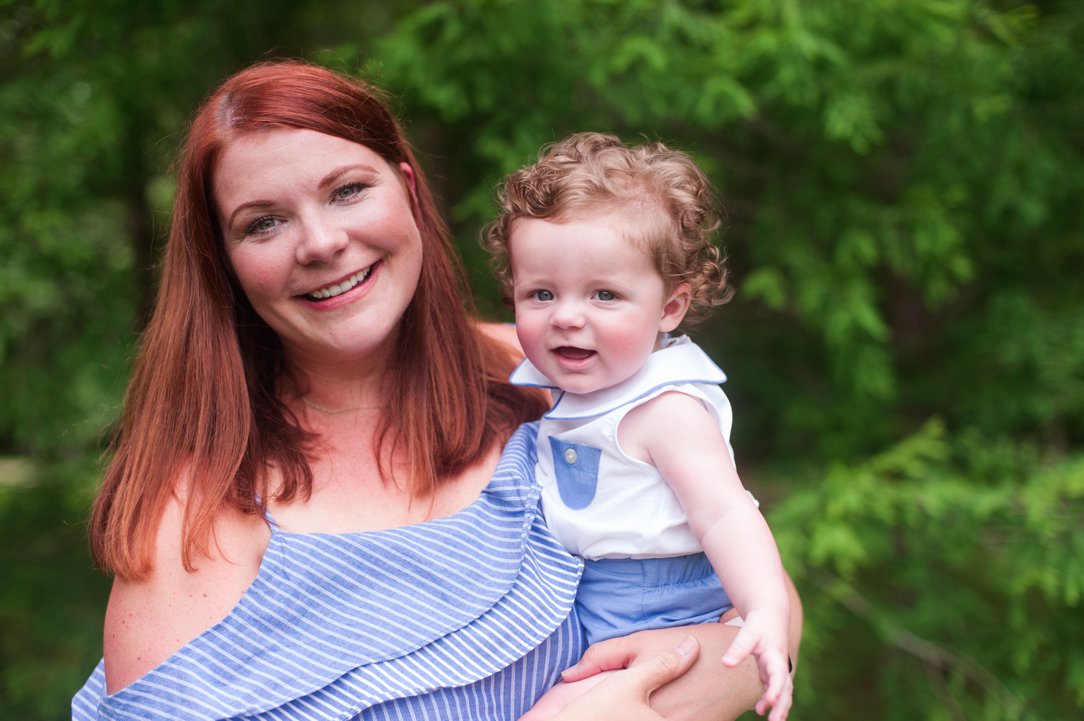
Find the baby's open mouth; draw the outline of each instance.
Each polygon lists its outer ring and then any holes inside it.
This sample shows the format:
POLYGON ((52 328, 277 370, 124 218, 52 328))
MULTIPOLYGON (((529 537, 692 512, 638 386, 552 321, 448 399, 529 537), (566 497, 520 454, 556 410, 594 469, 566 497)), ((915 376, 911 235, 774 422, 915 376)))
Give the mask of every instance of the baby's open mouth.
POLYGON ((585 360, 595 355, 595 351, 568 346, 554 348, 553 352, 557 355, 568 360, 578 361, 585 360))

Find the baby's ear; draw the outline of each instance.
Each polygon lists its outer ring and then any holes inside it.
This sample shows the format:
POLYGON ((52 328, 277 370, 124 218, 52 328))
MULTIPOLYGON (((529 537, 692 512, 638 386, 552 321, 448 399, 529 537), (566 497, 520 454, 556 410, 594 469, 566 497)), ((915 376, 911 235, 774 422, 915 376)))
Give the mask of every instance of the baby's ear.
POLYGON ((691 298, 690 286, 686 283, 681 283, 672 290, 662 310, 659 332, 670 332, 678 327, 689 309, 691 298))

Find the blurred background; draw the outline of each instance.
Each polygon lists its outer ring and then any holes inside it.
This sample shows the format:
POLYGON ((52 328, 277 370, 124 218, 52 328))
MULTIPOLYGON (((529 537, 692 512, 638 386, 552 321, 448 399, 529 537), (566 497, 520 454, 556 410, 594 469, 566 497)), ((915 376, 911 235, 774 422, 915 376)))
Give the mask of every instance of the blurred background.
POLYGON ((67 719, 69 700, 101 655, 100 628, 109 579, 94 570, 85 539, 85 520, 156 276, 173 194, 172 163, 195 105, 223 77, 260 58, 300 57, 368 78, 389 91, 449 214, 483 314, 507 320, 477 246, 478 230, 494 213, 493 188, 504 173, 534 158, 540 146, 577 130, 610 130, 630 141, 660 139, 693 154, 714 180, 727 209, 726 245, 738 296, 693 334, 729 374, 739 471, 761 501, 805 603, 806 629, 793 720, 1064 720, 1084 718, 1084 176, 1084 3, 938 0, 477 0, 326 3, 300 0, 0 0, 0 629, 0 719, 67 719))

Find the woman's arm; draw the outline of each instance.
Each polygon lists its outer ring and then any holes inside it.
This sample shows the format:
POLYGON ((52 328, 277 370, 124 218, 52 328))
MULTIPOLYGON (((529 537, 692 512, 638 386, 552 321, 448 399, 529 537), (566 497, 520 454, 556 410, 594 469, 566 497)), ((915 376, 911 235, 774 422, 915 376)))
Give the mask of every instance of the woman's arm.
MULTIPOLYGON (((638 632, 625 637, 612 639, 592 646, 577 665, 565 672, 565 680, 572 682, 593 676, 598 673, 631 667, 649 660, 675 647, 685 636, 695 636, 701 648, 699 656, 687 671, 659 688, 647 688, 651 708, 668 721, 731 721, 752 708, 763 690, 755 664, 750 658, 735 668, 727 668, 719 660, 737 634, 736 628, 719 623, 638 632)), ((632 717, 625 706, 615 703, 610 693, 599 684, 583 694, 584 703, 579 708, 591 708, 591 714, 579 717, 588 721, 627 721, 632 717)), ((789 641, 791 660, 797 664, 803 621, 802 606, 795 587, 788 577, 786 583, 791 609, 789 641)), ((619 676, 624 671, 616 671, 609 676, 619 676)))
POLYGON ((210 557, 198 559, 196 572, 185 572, 181 558, 181 532, 184 510, 183 501, 175 496, 166 508, 158 531, 153 570, 147 578, 139 580, 115 578, 105 615, 103 645, 107 693, 114 693, 137 680, 228 614, 254 579, 269 536, 269 529, 260 518, 225 510, 215 525, 215 540, 212 544, 210 557))

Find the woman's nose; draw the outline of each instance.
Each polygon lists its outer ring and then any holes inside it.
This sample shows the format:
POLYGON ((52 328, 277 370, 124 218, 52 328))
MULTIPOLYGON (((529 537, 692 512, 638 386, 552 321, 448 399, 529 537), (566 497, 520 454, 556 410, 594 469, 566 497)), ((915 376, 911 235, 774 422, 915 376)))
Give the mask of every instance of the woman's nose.
POLYGON ((297 261, 302 264, 309 264, 330 261, 348 246, 349 238, 346 230, 324 218, 314 217, 302 221, 301 236, 298 243, 297 252, 297 261))

